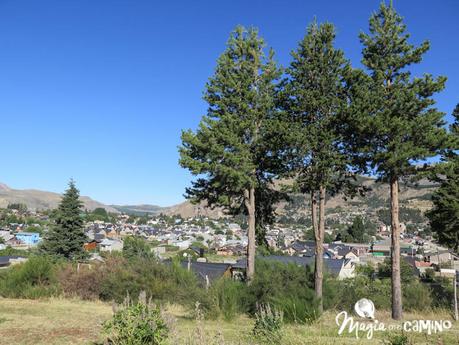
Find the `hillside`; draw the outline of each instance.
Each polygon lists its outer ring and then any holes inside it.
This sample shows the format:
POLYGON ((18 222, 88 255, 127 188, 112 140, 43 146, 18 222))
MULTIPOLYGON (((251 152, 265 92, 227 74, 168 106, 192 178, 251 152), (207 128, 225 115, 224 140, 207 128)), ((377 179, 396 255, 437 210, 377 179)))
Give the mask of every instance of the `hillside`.
MULTIPOLYGON (((355 211, 363 211, 364 213, 373 214, 380 209, 387 209, 389 205, 389 185, 384 183, 380 183, 371 178, 361 177, 361 183, 369 189, 363 197, 359 196, 352 199, 345 200, 344 196, 330 196, 327 200, 326 207, 330 213, 346 214, 355 211)), ((431 208, 431 203, 430 198, 435 189, 435 185, 428 181, 423 180, 416 184, 400 184, 400 203, 401 207, 418 210, 422 213, 431 208)), ((216 209, 212 210, 205 207, 202 203, 198 205, 193 205, 190 201, 186 201, 180 204, 166 208, 162 208, 160 212, 170 215, 178 214, 184 217, 188 217, 202 215, 212 218, 219 218, 224 214, 221 209, 216 209)), ((309 216, 309 197, 301 194, 292 194, 290 202, 281 202, 276 209, 276 214, 297 218, 304 216, 309 216)))
MULTIPOLYGON (((26 205, 31 210, 43 210, 56 208, 61 200, 61 194, 51 192, 32 189, 18 190, 20 189, 13 189, 4 184, 0 183, 0 207, 4 208, 8 206, 8 204, 15 203, 21 203, 26 205)), ((119 213, 116 209, 96 201, 86 196, 81 196, 85 209, 92 210, 96 208, 104 208, 109 212, 119 213)))

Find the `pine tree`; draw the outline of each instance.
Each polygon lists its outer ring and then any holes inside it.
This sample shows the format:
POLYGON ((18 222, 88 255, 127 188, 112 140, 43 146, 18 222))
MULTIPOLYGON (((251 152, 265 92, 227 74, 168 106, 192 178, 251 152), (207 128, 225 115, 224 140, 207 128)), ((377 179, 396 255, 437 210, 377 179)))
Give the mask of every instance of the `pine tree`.
POLYGON ((421 61, 423 55, 429 48, 429 44, 426 40, 418 48, 408 43, 409 36, 401 18, 392 5, 381 4, 379 10, 370 17, 369 24, 370 34, 360 33, 360 39, 364 47, 362 64, 367 68, 368 74, 356 73, 354 81, 359 80, 359 87, 353 86, 353 102, 347 121, 349 137, 353 144, 359 146, 361 154, 368 162, 373 174, 390 184, 390 199, 392 242, 391 258, 392 262, 392 317, 397 320, 402 318, 402 300, 400 276, 400 234, 399 211, 399 183, 401 179, 415 176, 421 172, 420 163, 424 163, 427 158, 437 156, 448 144, 448 134, 444 127, 443 114, 434 107, 433 94, 443 90, 446 77, 433 78, 429 73, 420 78, 412 78, 408 66, 421 61))
MULTIPOLYGON (((431 228, 440 243, 447 246, 457 252, 459 249, 459 155, 454 150, 450 150, 446 153, 445 162, 437 166, 433 180, 439 183, 440 187, 435 191, 432 197, 433 208, 426 214, 430 221, 431 228)), ((450 127, 452 136, 454 137, 453 147, 457 149, 459 140, 459 103, 452 114, 455 119, 454 123, 450 127)))
POLYGON ((276 164, 270 145, 273 139, 275 112, 275 86, 273 82, 279 77, 279 71, 273 59, 273 51, 266 57, 264 53, 264 41, 258 36, 258 32, 254 29, 247 30, 242 27, 237 27, 228 40, 226 50, 219 58, 214 76, 208 81, 204 98, 209 105, 207 113, 201 121, 195 134, 190 130, 182 132, 182 145, 179 149, 181 166, 189 169, 193 175, 199 176, 186 191, 186 196, 196 201, 205 200, 209 206, 222 206, 230 210, 239 209, 243 204, 248 217, 248 254, 247 277, 249 282, 253 278, 255 267, 256 189, 271 184, 276 164))
POLYGON ((66 190, 54 216, 54 224, 46 235, 42 244, 41 249, 44 253, 55 256, 73 260, 83 258, 86 256, 83 246, 87 238, 84 233, 82 212, 83 204, 79 198, 79 190, 76 188, 74 180, 70 180, 68 189, 66 190))
POLYGON ((319 308, 322 309, 323 262, 323 245, 325 233, 325 207, 327 191, 330 195, 340 191, 347 185, 351 185, 351 174, 349 170, 351 165, 350 155, 344 149, 340 133, 338 117, 346 107, 346 89, 345 76, 350 68, 348 63, 342 51, 334 48, 335 33, 334 25, 328 23, 319 25, 315 22, 308 27, 307 33, 296 51, 292 52, 293 60, 287 71, 287 79, 283 81, 282 101, 287 119, 290 123, 289 130, 290 137, 286 140, 289 144, 293 163, 289 163, 295 179, 295 184, 299 191, 310 194, 312 223, 315 240, 315 291, 320 303, 319 308))

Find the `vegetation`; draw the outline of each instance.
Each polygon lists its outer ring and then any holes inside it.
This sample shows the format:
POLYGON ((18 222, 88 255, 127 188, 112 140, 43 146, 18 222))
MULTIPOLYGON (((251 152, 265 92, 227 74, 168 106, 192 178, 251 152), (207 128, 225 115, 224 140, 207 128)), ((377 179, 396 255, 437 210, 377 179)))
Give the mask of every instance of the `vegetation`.
POLYGON ((161 313, 159 307, 146 300, 144 292, 136 302, 132 302, 128 296, 120 307, 119 305, 115 312, 112 320, 105 322, 104 327, 104 333, 106 333, 109 343, 115 345, 162 345, 168 337, 169 329, 161 313))
POLYGON ((400 234, 399 211, 399 181, 404 178, 411 177, 419 173, 417 163, 438 155, 449 146, 448 134, 444 127, 443 113, 434 108, 433 94, 442 90, 446 81, 445 77, 434 78, 426 73, 422 78, 412 78, 408 66, 420 62, 424 53, 429 49, 429 42, 423 42, 419 47, 415 47, 408 42, 409 35, 400 15, 396 12, 393 6, 381 3, 379 10, 370 17, 370 34, 361 33, 360 39, 364 47, 362 52, 363 58, 362 63, 366 67, 368 74, 361 71, 355 73, 352 81, 354 86, 351 90, 351 104, 345 124, 348 128, 350 143, 356 146, 361 157, 367 161, 372 171, 382 181, 390 183, 392 246, 392 313, 394 319, 402 319, 402 296, 400 276, 400 234))
POLYGON ((190 130, 182 132, 182 145, 180 149, 180 165, 190 170, 192 174, 201 176, 186 191, 188 197, 196 201, 206 200, 209 205, 216 205, 228 208, 244 209, 248 219, 248 259, 247 276, 249 281, 253 279, 255 267, 255 235, 257 203, 257 191, 270 185, 273 175, 275 156, 271 155, 272 149, 270 144, 275 136, 275 87, 273 83, 279 76, 279 71, 273 59, 273 51, 266 57, 264 51, 265 44, 255 29, 246 30, 242 27, 237 27, 228 40, 226 49, 218 60, 214 76, 208 82, 204 97, 209 105, 207 115, 203 117, 196 134, 190 130))
POLYGON ((81 212, 83 205, 79 198, 79 192, 75 185, 75 183, 72 179, 69 183, 69 187, 64 194, 61 202, 59 205, 54 218, 54 223, 51 229, 47 232, 40 249, 46 254, 70 260, 83 258, 87 255, 83 248, 86 238, 83 228, 84 222, 81 212))
POLYGON ((315 268, 315 291, 319 304, 319 309, 322 310, 323 258, 323 245, 325 233, 325 200, 327 191, 332 194, 341 190, 350 174, 349 168, 352 164, 349 152, 345 151, 340 137, 338 116, 345 110, 346 104, 344 76, 349 68, 349 64, 342 51, 334 48, 335 32, 333 25, 328 23, 319 25, 315 22, 308 27, 307 33, 296 51, 292 52, 293 60, 287 70, 287 78, 284 82, 284 88, 281 93, 287 124, 287 158, 292 161, 287 164, 292 169, 288 172, 296 177, 295 186, 300 192, 310 194, 311 202, 311 219, 316 243, 315 268))

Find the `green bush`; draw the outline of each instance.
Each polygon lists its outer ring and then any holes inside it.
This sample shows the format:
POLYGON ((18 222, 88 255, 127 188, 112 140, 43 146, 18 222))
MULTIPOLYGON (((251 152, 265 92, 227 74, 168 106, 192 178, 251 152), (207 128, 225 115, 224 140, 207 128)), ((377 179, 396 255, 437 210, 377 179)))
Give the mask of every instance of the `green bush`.
POLYGON ((107 270, 104 278, 101 283, 100 296, 102 300, 122 302, 127 292, 132 296, 137 296, 142 291, 146 291, 147 295, 156 300, 161 301, 167 301, 175 303, 180 303, 187 306, 193 306, 196 301, 201 299, 203 294, 205 294, 205 290, 200 288, 196 277, 193 272, 189 272, 180 266, 179 262, 173 262, 169 264, 162 263, 152 258, 133 258, 129 260, 121 258, 111 258, 110 263, 107 263, 107 270))
POLYGON ((269 262, 261 260, 256 262, 256 274, 254 279, 248 288, 244 303, 247 307, 247 313, 254 315, 257 311, 257 304, 270 305, 282 312, 285 321, 303 323, 311 322, 312 318, 318 316, 318 305, 313 288, 313 277, 312 273, 309 269, 293 264, 285 264, 277 262, 269 262))
POLYGON ((0 276, 0 293, 3 297, 18 298, 33 298, 47 297, 58 294, 58 287, 55 273, 57 265, 50 259, 44 256, 32 256, 24 263, 16 265, 3 272, 0 276))
POLYGON ((134 303, 127 297, 122 305, 115 313, 112 320, 105 322, 103 328, 104 332, 107 336, 108 343, 116 345, 159 345, 164 343, 168 336, 169 332, 169 328, 164 319, 159 308, 151 303, 151 301, 146 302, 145 294, 141 294, 138 300, 134 303))
POLYGON ((229 321, 239 314, 244 312, 244 307, 242 303, 247 292, 247 285, 227 278, 222 278, 212 284, 208 292, 210 305, 207 311, 208 314, 214 317, 223 316, 224 319, 229 321))
POLYGON ((276 309, 272 309, 269 304, 266 305, 257 305, 257 311, 255 314, 255 322, 253 330, 253 333, 256 339, 264 343, 271 344, 281 344, 283 336, 283 316, 282 312, 276 309))

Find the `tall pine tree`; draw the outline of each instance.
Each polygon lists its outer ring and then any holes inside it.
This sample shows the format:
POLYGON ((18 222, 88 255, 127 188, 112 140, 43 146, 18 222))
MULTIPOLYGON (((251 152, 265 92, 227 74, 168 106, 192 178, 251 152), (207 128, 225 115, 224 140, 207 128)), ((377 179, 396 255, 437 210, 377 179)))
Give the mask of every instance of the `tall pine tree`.
POLYGON ((315 22, 308 27, 307 33, 296 51, 292 52, 293 60, 287 70, 287 79, 283 81, 282 99, 287 120, 290 124, 289 129, 290 138, 287 142, 293 159, 290 164, 291 172, 295 178, 295 184, 299 191, 310 194, 312 223, 315 240, 315 289, 316 295, 320 302, 319 307, 322 311, 323 259, 323 246, 325 231, 325 211, 326 195, 336 193, 349 183, 351 175, 349 168, 351 164, 350 156, 343 148, 338 117, 346 109, 346 89, 345 76, 350 67, 342 51, 334 48, 335 32, 334 25, 327 23, 319 25, 315 22))
POLYGON ((392 236, 391 251, 392 273, 392 317, 397 320, 402 318, 402 299, 400 275, 399 183, 403 178, 413 177, 421 172, 420 163, 424 163, 427 158, 436 156, 447 146, 448 134, 444 127, 443 114, 433 107, 435 103, 431 96, 444 88, 446 78, 440 77, 436 79, 427 74, 420 78, 412 78, 408 66, 421 61, 423 55, 429 48, 429 44, 426 40, 418 48, 408 43, 409 36, 401 17, 392 6, 381 3, 379 10, 370 17, 368 34, 360 33, 360 39, 364 47, 362 63, 366 67, 368 74, 356 73, 359 87, 354 87, 354 97, 347 121, 350 141, 359 147, 362 156, 367 160, 372 171, 380 180, 390 183, 390 203, 392 236))
POLYGON ((440 187, 435 191, 432 197, 433 207, 427 214, 430 221, 431 228, 440 243, 447 246, 457 252, 459 249, 459 156, 456 150, 459 148, 459 103, 452 113, 455 120, 450 127, 453 140, 452 146, 453 150, 448 150, 445 155, 445 162, 437 166, 433 180, 439 183, 440 187))
POLYGON ((86 240, 83 227, 84 221, 81 214, 83 205, 79 198, 79 190, 76 188, 74 180, 70 180, 68 188, 64 194, 62 200, 57 209, 54 219, 54 224, 46 235, 40 249, 47 254, 72 260, 84 258, 86 255, 83 246, 86 240))
POLYGON ((190 130, 182 132, 182 144, 179 149, 181 166, 187 168, 198 177, 186 191, 186 196, 196 201, 205 199, 210 206, 222 206, 230 210, 239 209, 242 204, 248 217, 248 255, 247 276, 249 281, 253 278, 255 269, 256 193, 257 189, 271 184, 275 157, 269 145, 273 137, 275 113, 275 88, 274 81, 278 78, 280 73, 274 61, 272 50, 267 58, 264 53, 264 41, 258 36, 258 32, 254 29, 247 30, 240 26, 230 35, 225 52, 219 58, 214 76, 208 81, 204 98, 209 105, 207 113, 201 121, 195 134, 190 130))

